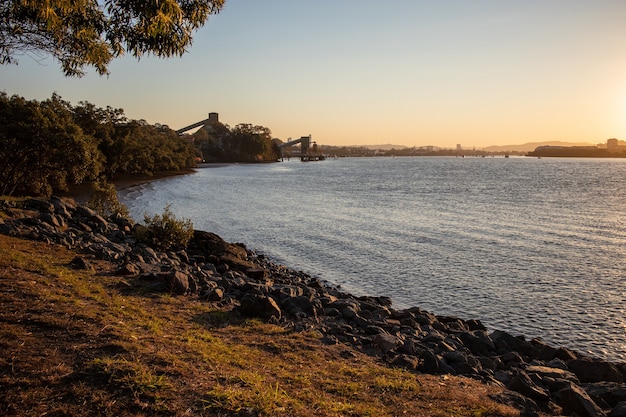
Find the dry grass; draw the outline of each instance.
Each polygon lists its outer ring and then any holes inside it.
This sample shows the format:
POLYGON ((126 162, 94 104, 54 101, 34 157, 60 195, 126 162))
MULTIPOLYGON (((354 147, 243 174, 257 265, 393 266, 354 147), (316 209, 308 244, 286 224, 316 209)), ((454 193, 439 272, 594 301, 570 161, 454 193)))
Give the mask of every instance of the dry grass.
POLYGON ((146 293, 119 285, 120 279, 110 275, 111 264, 96 262, 96 274, 71 270, 67 266, 75 254, 61 247, 0 236, 0 370, 0 414, 26 416, 56 415, 151 416, 233 416, 518 416, 516 411, 490 401, 487 396, 499 390, 465 378, 419 375, 388 367, 343 345, 325 346, 315 331, 297 333, 257 321, 239 319, 235 314, 214 309, 208 304, 194 299, 146 293))

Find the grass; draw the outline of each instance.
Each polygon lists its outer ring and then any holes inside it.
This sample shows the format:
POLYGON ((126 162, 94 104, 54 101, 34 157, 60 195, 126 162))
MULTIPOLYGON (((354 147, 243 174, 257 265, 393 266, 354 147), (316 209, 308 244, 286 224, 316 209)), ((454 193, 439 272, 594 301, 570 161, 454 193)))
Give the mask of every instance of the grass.
POLYGON ((256 320, 243 320, 234 313, 215 309, 206 303, 192 298, 146 293, 139 287, 130 290, 111 274, 114 266, 102 261, 93 261, 96 273, 71 270, 67 265, 76 254, 61 247, 0 236, 0 352, 0 414, 26 416, 54 415, 95 416, 408 416, 508 417, 520 415, 515 410, 492 402, 488 396, 500 389, 463 378, 420 375, 389 367, 344 345, 325 346, 315 331, 295 332, 256 320))

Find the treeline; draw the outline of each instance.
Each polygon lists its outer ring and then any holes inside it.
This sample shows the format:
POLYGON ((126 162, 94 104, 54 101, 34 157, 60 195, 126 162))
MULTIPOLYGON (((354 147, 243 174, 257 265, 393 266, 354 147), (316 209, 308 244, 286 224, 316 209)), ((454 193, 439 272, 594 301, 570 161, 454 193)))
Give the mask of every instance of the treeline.
POLYGON ((203 160, 209 162, 276 162, 280 155, 277 143, 271 138, 271 130, 266 127, 249 124, 239 124, 232 128, 225 124, 215 121, 205 126, 193 134, 191 137, 203 160))
POLYGON ((112 180, 122 176, 148 176, 160 171, 175 171, 194 166, 197 151, 191 143, 166 126, 149 124, 143 120, 132 120, 125 117, 122 109, 100 108, 88 102, 80 102, 77 106, 73 106, 56 94, 44 101, 28 100, 16 95, 10 97, 5 93, 0 93, 0 195, 37 195, 48 196, 55 192, 66 191, 70 185, 99 180, 112 180))

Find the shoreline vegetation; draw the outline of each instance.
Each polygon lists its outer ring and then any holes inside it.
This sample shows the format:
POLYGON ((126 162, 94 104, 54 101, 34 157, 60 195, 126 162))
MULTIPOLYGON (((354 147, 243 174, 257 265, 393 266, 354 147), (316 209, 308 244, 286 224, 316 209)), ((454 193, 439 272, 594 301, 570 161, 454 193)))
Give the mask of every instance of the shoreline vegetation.
POLYGON ((315 415, 536 416, 545 415, 622 416, 626 407, 625 366, 587 357, 562 347, 553 347, 536 338, 530 341, 497 330, 490 332, 477 320, 440 316, 418 309, 395 310, 387 297, 356 297, 248 250, 243 244, 228 243, 211 233, 196 230, 185 249, 161 251, 136 242, 137 226, 116 215, 105 218, 68 198, 34 199, 3 201, 1 208, 0 233, 3 318, 0 322, 4 351, 1 407, 10 415, 58 412, 75 415, 183 415, 186 409, 192 414, 247 416, 315 415), (97 408, 83 409, 83 401, 97 408))

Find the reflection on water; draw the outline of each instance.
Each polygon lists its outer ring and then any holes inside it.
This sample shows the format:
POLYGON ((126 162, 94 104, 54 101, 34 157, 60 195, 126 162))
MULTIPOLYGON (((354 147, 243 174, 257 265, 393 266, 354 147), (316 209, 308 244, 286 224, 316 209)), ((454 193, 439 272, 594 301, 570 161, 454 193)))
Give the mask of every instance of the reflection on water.
POLYGON ((241 242, 295 268, 309 272, 357 294, 391 295, 397 309, 416 305, 436 313, 481 319, 490 329, 503 329, 612 359, 626 359, 626 319, 622 307, 626 298, 623 288, 626 263, 624 240, 626 233, 626 160, 497 158, 355 158, 309 163, 294 161, 268 165, 230 165, 222 168, 202 169, 192 175, 167 179, 128 190, 121 196, 137 220, 146 212, 157 213, 168 203, 177 215, 193 219, 195 228, 214 231, 228 240, 241 242))

